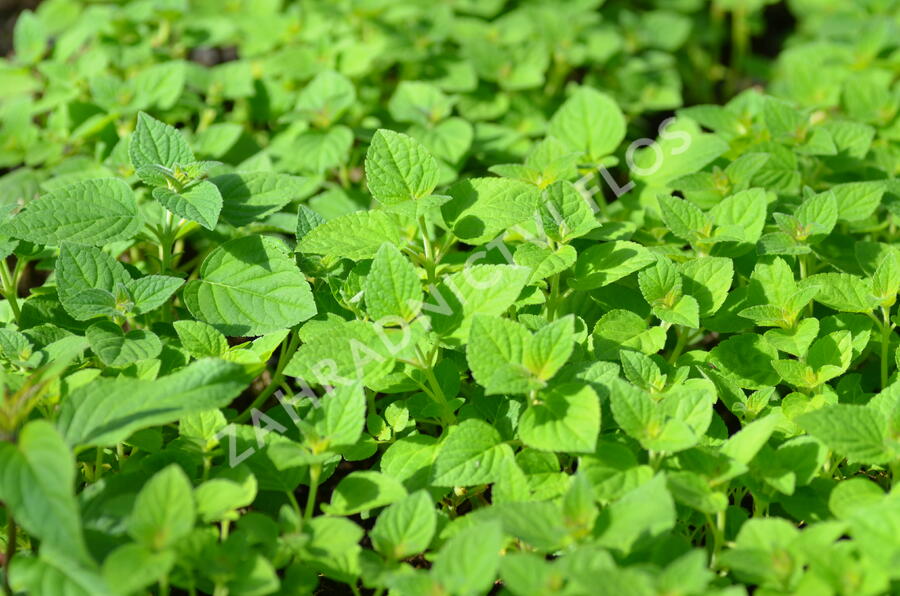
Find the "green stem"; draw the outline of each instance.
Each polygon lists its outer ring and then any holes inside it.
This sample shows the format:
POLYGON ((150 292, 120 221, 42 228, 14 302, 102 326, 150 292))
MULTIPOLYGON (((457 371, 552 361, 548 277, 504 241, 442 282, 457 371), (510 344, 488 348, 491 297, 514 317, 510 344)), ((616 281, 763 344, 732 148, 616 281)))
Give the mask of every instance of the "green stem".
POLYGON ((725 515, 725 511, 718 511, 715 516, 715 524, 711 518, 707 513, 707 519, 710 531, 713 537, 711 558, 710 559, 710 567, 714 569, 724 541, 725 515))
POLYGON ((17 325, 20 320, 21 314, 18 302, 18 295, 17 282, 18 276, 11 275, 5 259, 0 267, 0 281, 2 281, 2 291, 3 295, 9 303, 12 312, 17 325))
POLYGON ((560 274, 557 273, 550 277, 550 292, 547 304, 547 318, 548 322, 554 321, 556 315, 557 303, 559 299, 559 294, 560 274))
POLYGON ((732 78, 731 87, 731 93, 737 92, 739 76, 742 72, 747 51, 749 36, 749 31, 747 25, 747 10, 743 2, 739 2, 732 14, 732 28, 731 33, 732 41, 731 64, 731 74, 732 78))
POLYGON ((680 325, 674 325, 676 336, 676 344, 673 349, 673 351, 668 360, 670 363, 674 364, 681 355, 688 342, 689 332, 683 330, 680 325))
POLYGON ((417 356, 422 364, 421 369, 425 375, 429 386, 431 390, 431 395, 436 403, 440 406, 442 413, 441 419, 444 426, 449 426, 456 423, 456 418, 454 413, 450 407, 442 388, 433 371, 431 364, 434 353, 430 354, 431 357, 426 358, 418 347, 416 347, 417 356))
POLYGON ((276 369, 269 384, 243 412, 233 420, 234 423, 241 424, 251 417, 253 411, 260 408, 279 387, 283 379, 283 371, 292 358, 294 353, 299 346, 300 339, 293 330, 282 344, 282 347, 276 369))
POLYGON ((418 224, 422 238, 425 261, 425 265, 428 283, 435 283, 435 265, 434 250, 429 237, 428 234, 427 224, 424 215, 418 217, 418 224))
POLYGON ((295 496, 293 491, 289 490, 285 491, 289 501, 295 513, 299 519, 303 517, 303 513, 295 496))
POLYGON ((103 469, 104 451, 102 447, 97 447, 96 452, 93 481, 98 482, 102 477, 103 473, 103 469))
POLYGON ((169 596, 169 580, 168 575, 164 575, 159 581, 159 596, 169 596))
POLYGON ((221 542, 225 542, 229 536, 230 524, 230 520, 226 519, 221 521, 220 528, 220 538, 221 542))
POLYGON ((883 389, 887 387, 889 376, 889 351, 891 335, 893 330, 893 325, 890 319, 890 307, 882 307, 881 337, 880 364, 880 372, 881 388, 883 389))
POLYGON ((5 557, 4 580, 4 589, 9 596, 13 596, 13 592, 9 583, 9 571, 12 560, 16 552, 17 532, 17 527, 14 519, 8 506, 7 507, 7 516, 8 520, 7 529, 7 541, 5 557))
POLYGON ((321 473, 321 463, 310 464, 309 475, 309 491, 304 516, 304 520, 308 520, 313 517, 319 481, 321 473))

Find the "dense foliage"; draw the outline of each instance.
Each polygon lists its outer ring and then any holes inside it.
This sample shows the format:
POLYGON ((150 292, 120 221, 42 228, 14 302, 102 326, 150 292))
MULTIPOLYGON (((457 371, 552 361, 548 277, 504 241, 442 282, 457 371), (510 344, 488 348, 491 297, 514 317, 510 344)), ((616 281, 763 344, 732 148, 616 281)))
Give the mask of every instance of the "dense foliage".
POLYGON ((896 0, 644 0, 505 1, 48 0, 17 18, 11 54, 0 67, 0 356, 0 509, 3 585, 13 594, 92 596, 181 593, 238 596, 365 593, 406 595, 675 594, 880 594, 900 591, 900 394, 898 338, 900 181, 900 3, 896 0))

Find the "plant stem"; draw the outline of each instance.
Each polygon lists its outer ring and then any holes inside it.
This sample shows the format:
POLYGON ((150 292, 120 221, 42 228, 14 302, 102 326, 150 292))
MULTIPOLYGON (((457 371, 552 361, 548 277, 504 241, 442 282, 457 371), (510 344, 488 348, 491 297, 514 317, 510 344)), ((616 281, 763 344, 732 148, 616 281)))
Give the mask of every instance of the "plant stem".
POLYGON ((674 325, 676 336, 676 344, 668 360, 670 363, 674 364, 681 355, 688 342, 689 332, 683 330, 680 325, 674 325))
POLYGON ((251 417, 253 411, 262 406, 266 401, 279 387, 283 379, 283 371, 291 359, 294 353, 299 346, 299 338, 293 330, 282 344, 282 346, 275 372, 270 382, 244 411, 233 420, 234 423, 241 424, 251 417))
POLYGON ((890 307, 882 307, 881 338, 880 363, 880 372, 881 388, 883 389, 887 387, 889 376, 889 351, 891 335, 893 330, 893 325, 890 319, 890 307))
POLYGON ((9 583, 9 571, 12 560, 16 552, 17 532, 17 526, 8 506, 7 508, 7 516, 8 520, 7 529, 7 540, 4 569, 4 586, 5 592, 10 596, 14 595, 9 583))
POLYGON ((304 520, 308 520, 313 517, 317 493, 321 471, 321 463, 310 464, 309 475, 309 491, 305 511, 303 516, 304 520))
POLYGON ((450 407, 442 388, 432 369, 432 358, 426 358, 418 348, 416 348, 417 356, 422 364, 421 369, 425 375, 431 390, 431 395, 436 403, 439 405, 442 411, 442 424, 447 427, 456 423, 456 419, 455 415, 450 407))
POLYGON ((21 314, 18 302, 18 286, 17 282, 18 276, 11 275, 5 259, 0 267, 0 281, 2 281, 2 292, 4 297, 8 301, 16 323, 18 324, 20 320, 21 314))
POLYGON ((739 78, 742 73, 749 40, 749 33, 747 25, 747 9, 743 2, 739 2, 732 12, 731 25, 732 23, 731 36, 732 45, 731 52, 731 93, 737 92, 739 78))
POLYGON ((102 478, 103 472, 103 467, 104 451, 102 447, 96 447, 96 454, 94 470, 94 476, 93 481, 98 482, 102 478))
POLYGON ((295 495, 294 495, 293 491, 289 490, 285 491, 289 501, 292 507, 298 518, 303 518, 303 513, 300 507, 295 495))
POLYGON ((434 283, 435 279, 435 266, 434 251, 428 233, 427 225, 424 215, 418 217, 418 224, 422 238, 425 261, 425 265, 428 283, 434 283))
POLYGON ((559 297, 559 289, 560 277, 559 272, 550 277, 550 292, 547 304, 547 319, 549 323, 555 320, 557 303, 559 297))
POLYGON ((168 575, 164 575, 159 581, 159 596, 169 596, 169 580, 168 575))
POLYGON ((715 516, 715 524, 711 518, 707 513, 707 519, 713 539, 712 546, 712 551, 710 559, 710 567, 714 568, 724 540, 725 518, 725 511, 718 511, 715 516))

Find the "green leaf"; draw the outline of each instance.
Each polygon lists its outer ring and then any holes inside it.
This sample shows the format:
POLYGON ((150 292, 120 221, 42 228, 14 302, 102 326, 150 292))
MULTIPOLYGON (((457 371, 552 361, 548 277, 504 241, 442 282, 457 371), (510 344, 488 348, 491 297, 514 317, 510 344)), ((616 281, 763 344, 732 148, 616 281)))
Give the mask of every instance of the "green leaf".
POLYGON ((549 124, 548 133, 561 141, 574 151, 582 152, 593 163, 598 163, 602 157, 612 153, 625 137, 625 118, 617 103, 610 96, 588 87, 579 87, 554 114, 549 124))
POLYGON ((217 187, 222 199, 221 218, 235 227, 244 226, 262 219, 278 211, 287 204, 304 199, 314 192, 320 183, 320 178, 294 176, 272 172, 237 172, 213 177, 209 181, 217 187))
POLYGON ((564 180, 559 180, 547 187, 542 194, 540 213, 543 229, 547 236, 557 242, 567 242, 575 238, 583 236, 599 225, 593 211, 586 200, 579 192, 573 184, 564 180))
POLYGON ((376 551, 393 560, 401 560, 422 552, 428 547, 435 533, 437 524, 434 504, 426 491, 420 490, 389 506, 378 517, 369 535, 376 551))
POLYGON ((721 257, 702 257, 685 262, 679 267, 683 282, 682 288, 685 293, 697 300, 700 317, 709 317, 716 313, 724 303, 731 288, 734 271, 732 259, 721 257))
POLYGON ((714 236, 718 238, 753 244, 759 240, 765 225, 768 203, 765 190, 757 188, 753 188, 738 192, 724 199, 712 207, 708 213, 716 226, 714 236))
POLYGON ((68 444, 74 447, 109 446, 125 440, 134 432, 143 428, 170 423, 189 413, 225 406, 247 386, 251 378, 242 366, 224 361, 207 359, 198 361, 175 373, 155 380, 124 378, 99 378, 74 390, 61 406, 57 425, 68 444))
POLYGON ((16 520, 29 534, 41 540, 42 549, 66 554, 75 560, 85 562, 90 560, 82 534, 80 511, 74 494, 75 462, 71 452, 56 429, 46 420, 34 420, 25 425, 19 433, 17 442, 0 442, 0 479, 0 497, 16 520))
POLYGON ((850 312, 867 313, 872 311, 875 306, 871 280, 862 278, 848 273, 822 273, 809 276, 803 281, 802 287, 818 286, 819 290, 814 298, 817 302, 841 312, 850 312))
POLYGON ((174 328, 183 347, 195 358, 216 357, 223 355, 229 348, 226 337, 208 323, 190 320, 182 320, 173 322, 174 328))
POLYGON ((476 419, 467 419, 450 428, 449 433, 440 446, 432 468, 432 484, 436 486, 472 486, 493 482, 498 478, 504 461, 513 458, 512 450, 502 439, 498 431, 484 421, 476 419))
POLYGON ((24 10, 18 15, 13 32, 13 49, 15 53, 15 61, 20 64, 29 65, 34 64, 40 60, 47 48, 48 37, 45 25, 37 15, 30 10, 24 10))
POLYGON ((866 182, 854 182, 834 185, 831 190, 835 197, 840 220, 851 222, 863 220, 871 215, 881 202, 882 197, 885 191, 885 184, 880 181, 870 181, 866 182))
POLYGON ((668 531, 674 526, 676 519, 675 505, 667 488, 664 474, 658 474, 649 481, 630 491, 601 512, 597 525, 603 531, 597 540, 599 545, 609 548, 613 548, 628 553, 641 538, 652 538, 668 531))
POLYGON ((378 211, 356 211, 328 221, 312 228, 297 243, 297 251, 301 253, 313 253, 338 258, 344 258, 356 261, 373 258, 385 241, 401 248, 405 243, 404 223, 400 215, 378 211))
POLYGON ((828 191, 811 196, 800 205, 793 214, 803 229, 801 237, 796 239, 816 243, 832 232, 838 218, 838 208, 833 192, 828 191))
POLYGON ((368 188, 376 200, 385 205, 392 205, 421 198, 431 194, 437 184, 438 176, 437 162, 424 146, 412 137, 385 129, 379 129, 374 135, 366 155, 365 164, 366 180, 368 188))
POLYGON ((338 387, 322 398, 322 404, 320 408, 316 409, 310 422, 316 433, 316 439, 325 447, 332 450, 337 450, 350 447, 357 443, 363 431, 365 423, 366 402, 364 390, 359 384, 351 384, 338 387))
POLYGON ((538 449, 552 451, 584 453, 592 453, 595 448, 600 429, 600 401, 591 386, 569 383, 538 392, 537 401, 528 407, 519 421, 519 432, 524 445, 538 449))
POLYGON ((452 110, 453 101, 449 98, 436 86, 427 82, 403 80, 399 82, 388 104, 388 109, 392 118, 398 122, 419 123, 425 125, 431 125, 445 118, 452 110))
POLYGON ((855 404, 834 404, 802 415, 796 419, 797 423, 831 449, 852 461, 869 464, 880 464, 891 460, 895 455, 886 445, 887 431, 887 422, 877 410, 855 404))
POLYGON ((386 243, 377 251, 364 285, 366 310, 373 319, 377 320, 389 317, 397 317, 409 322, 420 312, 423 295, 419 276, 415 268, 403 254, 392 244, 386 243))
POLYGON ((458 238, 468 244, 479 245, 489 242, 509 228, 533 219, 541 202, 541 193, 532 185, 516 180, 500 178, 474 178, 460 181, 447 190, 452 199, 441 207, 444 219, 458 238))
POLYGON ((493 521, 479 524, 461 530, 447 541, 437 554, 431 572, 447 593, 458 594, 487 593, 493 585, 501 559, 500 554, 504 539, 500 523, 493 521))
POLYGON ((216 185, 208 181, 201 181, 179 192, 163 187, 154 188, 152 192, 153 197, 168 210, 179 217, 198 223, 207 229, 214 230, 222 208, 223 200, 216 185))
POLYGON ((199 270, 200 279, 189 282, 184 288, 183 299, 188 308, 197 319, 210 324, 226 335, 237 336, 259 335, 293 326, 314 316, 317 309, 308 283, 283 244, 276 239, 260 236, 248 236, 229 241, 213 250, 205 259, 199 270))
MULTIPOLYGON (((298 556, 315 571, 342 582, 349 583, 355 581, 360 573, 360 548, 359 543, 365 533, 361 528, 347 518, 326 516, 317 516, 308 522, 309 540, 299 545, 298 556)), ((308 524, 304 521, 304 531, 308 524)))
POLYGON ((342 74, 331 70, 323 70, 300 92, 295 108, 299 114, 322 127, 327 127, 332 123, 338 120, 345 111, 351 107, 356 99, 355 89, 352 82, 342 74))
POLYGON ((257 495, 257 478, 245 467, 238 467, 227 470, 217 477, 206 481, 194 489, 194 497, 197 515, 202 521, 207 523, 239 518, 236 510, 251 505, 257 495))
POLYGON ((482 265, 478 264, 446 277, 430 294, 423 306, 423 313, 430 315, 433 329, 446 341, 452 343, 463 342, 468 338, 473 316, 477 313, 499 316, 514 304, 528 281, 530 272, 527 268, 507 265, 482 265))
POLYGON ((575 341, 575 319, 573 315, 568 315, 540 329, 530 339, 526 346, 523 356, 523 364, 534 376, 543 381, 549 381, 568 360, 574 349, 575 341))
POLYGON ((103 321, 94 324, 86 330, 86 336, 91 348, 104 364, 111 367, 121 368, 138 361, 156 357, 162 351, 162 345, 158 337, 150 331, 141 329, 133 329, 126 333, 117 325, 108 321, 103 321))
POLYGON ((154 310, 164 304, 184 282, 181 278, 161 275, 148 275, 140 278, 128 281, 125 286, 133 302, 133 309, 136 314, 145 314, 154 310))
MULTIPOLYGON (((126 287, 131 280, 125 268, 115 259, 97 248, 72 245, 62 245, 56 264, 57 290, 62 307, 75 319, 84 320, 103 315, 113 315, 118 312, 117 289, 126 287)), ((122 303, 122 309, 127 310, 122 303)))
POLYGON ((128 532, 137 542, 154 551, 160 551, 176 544, 190 533, 194 526, 195 518, 195 508, 190 480, 178 464, 171 464, 150 478, 137 495, 131 515, 128 519, 128 532))
POLYGON ((9 573, 10 584, 16 592, 38 594, 42 593, 53 594, 63 594, 67 596, 114 596, 120 593, 111 589, 93 566, 86 563, 81 563, 67 553, 46 549, 37 557, 16 556, 12 561, 9 573))
POLYGON ((614 309, 603 315, 598 321, 593 331, 594 347, 598 358, 609 360, 618 359, 620 348, 634 349, 645 354, 656 353, 662 349, 666 340, 666 331, 661 327, 648 327, 647 321, 632 311, 621 309, 614 309))
POLYGON ((467 360, 475 380, 484 387, 486 395, 506 393, 526 393, 537 386, 528 371, 522 363, 526 347, 532 338, 525 327, 515 322, 495 316, 476 314, 473 319, 466 349, 467 360))
POLYGON ((808 351, 806 358, 807 362, 816 372, 820 383, 838 377, 849 368, 852 357, 852 336, 849 330, 831 332, 813 342, 808 351))
POLYGON ((328 325, 326 330, 306 338, 285 369, 285 374, 303 379, 311 383, 326 385, 340 385, 361 381, 368 385, 373 385, 390 373, 398 358, 415 358, 414 347, 424 332, 423 325, 417 324, 396 329, 361 320, 354 320, 328 325))
POLYGON ((128 543, 119 547, 109 554, 103 562, 102 574, 105 581, 115 592, 125 594, 139 591, 148 587, 165 577, 175 564, 176 555, 173 550, 155 552, 142 545, 135 543, 128 543))
POLYGON ((898 291, 900 288, 900 260, 895 252, 888 252, 879 263, 873 276, 872 281, 872 293, 879 302, 881 306, 890 307, 896 302, 898 291))
POLYGON ((330 168, 336 168, 347 161, 354 141, 353 131, 345 126, 339 125, 323 130, 309 130, 299 135, 290 147, 288 154, 282 157, 281 164, 283 168, 292 173, 310 173, 320 175, 330 168))
POLYGON ((707 217, 698 207, 691 202, 668 195, 662 195, 657 198, 664 223, 673 234, 682 239, 689 242, 695 242, 700 236, 705 235, 711 226, 707 217))
POLYGON ((129 154, 133 167, 137 170, 145 166, 159 165, 172 170, 176 164, 184 165, 195 161, 194 155, 189 146, 178 130, 150 116, 143 112, 139 112, 137 119, 137 124, 129 144, 129 154))
POLYGON ((777 352, 761 336, 750 334, 732 335, 709 352, 709 362, 716 366, 720 373, 742 387, 752 389, 759 389, 777 384, 778 378, 771 366, 771 362, 777 358, 777 352))
POLYGON ((121 179, 105 178, 79 182, 48 193, 28 203, 25 209, 0 227, 0 233, 36 243, 57 246, 64 243, 102 246, 115 241, 129 240, 137 234, 142 224, 134 194, 128 185, 121 179))
POLYGON ((513 256, 514 262, 518 265, 530 268, 532 272, 529 279, 529 283, 544 279, 568 269, 575 264, 577 257, 577 252, 573 246, 564 244, 557 246, 555 250, 535 243, 528 242, 518 245, 513 256))
POLYGON ((352 515, 362 512, 386 506, 396 502, 407 496, 407 491, 399 480, 375 470, 353 471, 343 478, 334 489, 330 505, 323 505, 322 509, 327 515, 343 516, 352 515))
POLYGON ((672 306, 682 295, 682 280, 675 265, 666 257, 659 257, 654 266, 643 269, 638 275, 638 285, 644 298, 650 306, 672 306))
POLYGON ((584 291, 602 287, 640 270, 656 261, 656 257, 643 246, 629 241, 614 241, 594 245, 581 252, 578 256, 574 271, 574 277, 569 278, 569 285, 577 290, 584 291))

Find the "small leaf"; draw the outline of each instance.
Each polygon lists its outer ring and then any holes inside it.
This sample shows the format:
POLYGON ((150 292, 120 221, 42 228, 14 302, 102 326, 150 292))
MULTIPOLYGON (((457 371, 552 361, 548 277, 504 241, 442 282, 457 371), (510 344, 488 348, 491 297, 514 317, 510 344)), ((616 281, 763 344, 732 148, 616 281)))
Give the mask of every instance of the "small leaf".
POLYGON ((878 464, 890 461, 893 455, 886 445, 887 424, 884 418, 878 411, 864 406, 849 404, 834 404, 800 416, 796 421, 806 430, 836 452, 852 461, 870 464, 878 464))
POLYGON ((590 453, 594 451, 600 428, 600 401, 591 386, 569 383, 538 392, 538 403, 531 405, 523 414, 519 422, 519 432, 523 442, 528 446, 543 450, 580 453, 590 453))
POLYGON ((195 358, 216 357, 223 355, 228 349, 227 338, 211 325, 200 321, 186 320, 180 320, 173 323, 174 328, 183 347, 195 358))
POLYGON ((135 501, 131 516, 128 520, 128 532, 137 541, 151 550, 160 551, 175 544, 189 534, 193 528, 195 520, 195 509, 190 480, 177 464, 171 464, 153 476, 141 489, 135 501))
POLYGON ((592 88, 584 86, 579 88, 554 114, 550 122, 548 132, 573 150, 582 152, 591 162, 596 163, 603 157, 613 152, 625 136, 625 118, 617 103, 611 97, 592 88))
POLYGON ((105 365, 120 368, 138 361, 156 357, 162 351, 162 345, 158 337, 150 331, 139 329, 135 329, 126 333, 117 325, 108 321, 103 321, 94 324, 86 330, 86 336, 91 348, 105 365))
POLYGON ((502 439, 498 431, 484 421, 476 419, 467 419, 452 427, 440 447, 432 468, 433 472, 432 484, 436 486, 472 486, 493 482, 498 478, 504 461, 513 457, 512 450, 502 439))
POLYGON ((376 200, 385 205, 392 205, 421 198, 431 194, 437 184, 438 174, 437 163, 425 147, 413 138, 403 134, 380 128, 374 135, 366 155, 365 166, 367 186, 376 200))
POLYGON ((377 252, 365 281, 365 299, 367 312, 373 319, 378 320, 387 317, 398 317, 407 321, 412 320, 420 311, 423 298, 420 280, 415 268, 403 254, 392 244, 385 242, 377 252))
POLYGON ((137 120, 137 124, 129 144, 129 153, 133 167, 137 169, 146 166, 160 165, 171 170, 175 164, 187 164, 195 161, 194 155, 189 146, 178 130, 150 116, 143 112, 139 112, 137 120))
POLYGON ((162 187, 154 188, 152 192, 153 197, 168 210, 174 214, 185 219, 199 223, 206 229, 213 230, 215 227, 222 209, 223 200, 217 187, 209 181, 201 181, 180 192, 162 187))
POLYGON ((420 490, 389 506, 379 515, 369 535, 376 551, 393 560, 401 560, 422 552, 428 547, 436 530, 436 516, 433 502, 426 491, 420 490))

